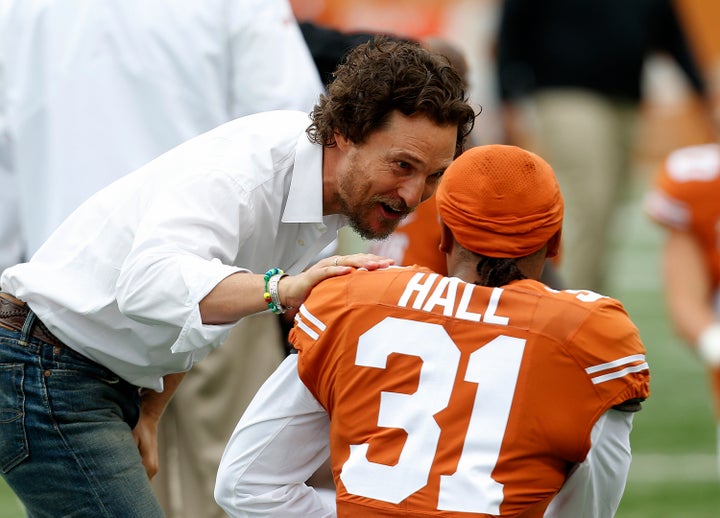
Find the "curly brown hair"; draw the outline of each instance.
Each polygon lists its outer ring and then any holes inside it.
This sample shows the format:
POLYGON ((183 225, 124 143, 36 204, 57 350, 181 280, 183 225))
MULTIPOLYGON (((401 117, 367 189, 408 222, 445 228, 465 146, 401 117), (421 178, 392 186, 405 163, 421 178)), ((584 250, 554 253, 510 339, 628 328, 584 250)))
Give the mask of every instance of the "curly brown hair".
POLYGON ((419 43, 378 36, 354 48, 345 58, 334 73, 326 94, 321 95, 311 114, 312 122, 306 131, 311 141, 326 146, 335 146, 335 130, 354 143, 361 143, 373 132, 381 128, 387 123, 390 113, 396 110, 407 116, 421 114, 440 125, 457 125, 456 157, 463 151, 465 140, 473 127, 476 114, 467 99, 463 79, 452 66, 447 58, 422 47, 419 43))

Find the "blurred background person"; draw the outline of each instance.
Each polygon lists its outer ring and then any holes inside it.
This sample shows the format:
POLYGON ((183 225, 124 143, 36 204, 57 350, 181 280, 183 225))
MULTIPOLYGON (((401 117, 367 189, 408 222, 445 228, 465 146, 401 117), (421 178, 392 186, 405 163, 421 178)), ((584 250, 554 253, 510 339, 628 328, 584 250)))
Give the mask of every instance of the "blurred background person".
MULTIPOLYGON (((13 0, 2 3, 0 18, 0 182, 17 181, 17 192, 1 189, 0 255, 6 267, 30 256, 67 215, 94 192, 182 142, 234 118, 271 109, 295 109, 309 112, 324 89, 287 0, 212 0, 204 3, 186 0, 81 2, 76 0, 51 1, 13 0), (17 199, 19 214, 5 199, 17 199)), ((284 356, 284 344, 276 315, 269 313, 246 317, 233 331, 225 345, 214 350, 202 364, 190 371, 168 406, 158 428, 160 471, 153 481, 154 488, 168 517, 223 516, 212 496, 215 473, 227 438, 254 392, 284 356)))
POLYGON ((720 19, 720 3, 710 3, 699 0, 683 0, 678 2, 678 10, 683 21, 694 30, 689 33, 690 44, 706 83, 710 105, 710 120, 714 123, 715 142, 683 147, 672 151, 658 168, 644 200, 643 207, 647 216, 664 230, 663 243, 660 252, 662 277, 665 303, 673 328, 707 368, 717 425, 717 468, 720 475, 720 35, 717 31, 717 24, 720 19))
POLYGON ((233 118, 264 110, 301 107, 309 111, 322 88, 286 0, 216 0, 202 4, 162 1, 149 5, 115 1, 90 3, 75 0, 43 2, 11 0, 4 5, 3 52, 5 130, 20 191, 21 227, 26 256, 30 256, 66 216, 91 194, 181 142, 233 118))
MULTIPOLYGON (((675 330, 695 351, 708 369, 714 394, 718 436, 718 452, 720 452, 720 144, 714 143, 679 149, 671 153, 659 170, 653 187, 645 200, 645 212, 666 230, 664 244, 661 252, 663 281, 667 310, 675 330)), ((720 474, 720 455, 717 468, 720 474)))
POLYGON ((4 150, 0 149, 0 275, 4 269, 21 261, 23 256, 19 228, 19 213, 17 188, 15 175, 10 171, 9 156, 4 150))
POLYGON ((354 47, 370 40, 375 33, 359 31, 342 31, 310 21, 300 21, 299 26, 310 51, 319 74, 324 85, 329 84, 333 78, 333 73, 344 56, 354 47))
MULTIPOLYGON (((11 151, 11 142, 8 128, 7 105, 5 81, 5 73, 0 58, 0 274, 6 268, 19 262, 23 259, 20 231, 18 192, 16 176, 13 170, 11 151)), ((6 43, 0 37, 0 57, 7 51, 1 46, 6 43)), ((9 4, 0 4, 0 17, 4 16, 4 11, 9 4)))
POLYGON ((604 0, 600 2, 582 2, 575 0, 505 0, 501 5, 497 42, 497 75, 506 141, 531 148, 545 157, 555 170, 566 198, 566 219, 559 270, 562 281, 573 287, 604 291, 610 226, 627 180, 641 98, 644 65, 649 57, 660 52, 670 54, 682 69, 696 92, 703 93, 703 85, 676 14, 671 0, 604 0))

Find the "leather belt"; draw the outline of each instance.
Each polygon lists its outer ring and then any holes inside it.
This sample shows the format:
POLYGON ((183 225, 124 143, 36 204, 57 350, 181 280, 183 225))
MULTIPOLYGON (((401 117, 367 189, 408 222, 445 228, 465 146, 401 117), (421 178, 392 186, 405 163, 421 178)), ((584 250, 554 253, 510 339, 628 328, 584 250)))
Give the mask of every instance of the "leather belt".
MULTIPOLYGON (((13 331, 22 331, 25 321, 31 310, 27 304, 11 295, 0 291, 0 326, 13 331)), ((67 349, 71 349, 55 336, 50 331, 37 317, 30 331, 30 336, 54 346, 67 349)))

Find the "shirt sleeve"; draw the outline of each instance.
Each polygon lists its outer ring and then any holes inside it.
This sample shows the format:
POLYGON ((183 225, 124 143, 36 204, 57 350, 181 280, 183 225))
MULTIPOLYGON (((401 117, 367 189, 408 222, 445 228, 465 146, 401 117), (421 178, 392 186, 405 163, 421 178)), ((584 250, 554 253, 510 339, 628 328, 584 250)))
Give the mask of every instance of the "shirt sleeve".
POLYGON ((310 111, 324 90, 319 74, 290 5, 287 0, 253 0, 249 2, 232 2, 231 28, 232 80, 230 95, 231 111, 236 118, 253 112, 280 109, 310 111))
POLYGON ((591 435, 592 446, 585 460, 575 467, 559 492, 551 502, 544 515, 545 518, 575 518, 579 516, 592 516, 598 518, 610 518, 614 517, 623 494, 631 461, 630 435, 634 413, 609 410, 596 422, 591 435))
POLYGON ((239 422, 227 445, 219 467, 215 489, 215 499, 230 517, 328 518, 335 516, 334 510, 328 509, 320 495, 304 483, 329 456, 329 420, 327 414, 299 379, 297 372, 297 355, 293 354, 286 359, 260 389, 239 422))
MULTIPOLYGON (((118 307, 125 316, 144 323, 176 326, 179 330, 178 340, 172 345, 172 352, 185 352, 204 347, 209 343, 221 343, 233 325, 205 325, 202 321, 198 303, 223 279, 235 273, 249 270, 234 265, 235 258, 241 246, 248 240, 255 221, 246 215, 252 214, 252 203, 230 174, 208 172, 199 170, 197 174, 178 180, 153 196, 137 226, 132 246, 121 266, 115 288, 118 307)), ((159 167, 173 167, 172 162, 159 167)))

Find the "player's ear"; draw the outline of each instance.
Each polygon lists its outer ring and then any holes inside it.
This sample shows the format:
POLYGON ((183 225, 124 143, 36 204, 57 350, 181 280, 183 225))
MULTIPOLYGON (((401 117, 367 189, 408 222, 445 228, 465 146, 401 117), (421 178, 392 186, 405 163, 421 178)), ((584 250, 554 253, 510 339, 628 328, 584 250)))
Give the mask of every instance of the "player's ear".
POLYGON ((449 227, 440 220, 441 229, 440 238, 439 249, 441 253, 448 254, 452 251, 452 249, 454 242, 454 237, 449 227))
POLYGON ((561 242, 561 229, 552 236, 548 242, 547 247, 547 258, 553 258, 559 255, 561 242))

